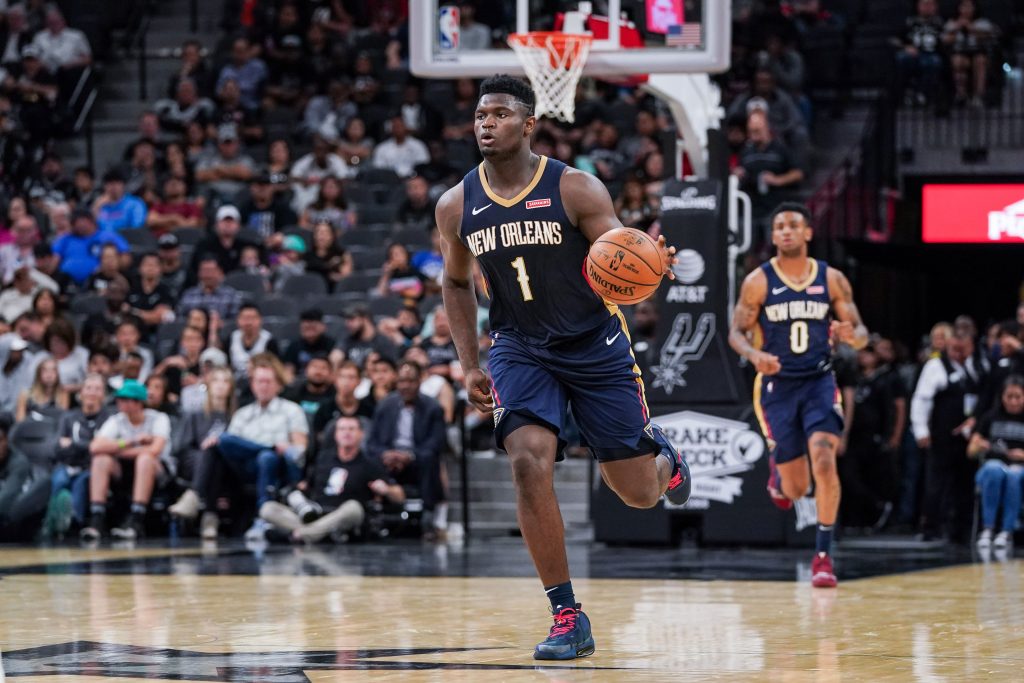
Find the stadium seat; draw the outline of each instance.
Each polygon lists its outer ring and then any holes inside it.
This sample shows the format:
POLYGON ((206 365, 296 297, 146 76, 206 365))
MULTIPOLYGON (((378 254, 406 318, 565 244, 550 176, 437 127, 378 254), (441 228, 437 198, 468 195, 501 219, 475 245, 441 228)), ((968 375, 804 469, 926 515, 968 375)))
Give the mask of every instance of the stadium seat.
POLYGON ((375 246, 373 247, 353 247, 349 250, 353 261, 353 265, 356 270, 363 273, 372 270, 379 270, 383 265, 386 259, 386 248, 382 246, 375 246))
POLYGON ((260 311, 264 317, 273 318, 287 318, 296 319, 301 311, 299 306, 297 306, 294 298, 289 298, 275 295, 264 298, 259 304, 260 311))
POLYGON ((157 242, 156 238, 148 228, 139 228, 137 229, 125 229, 118 232, 125 240, 130 245, 132 253, 137 255, 149 251, 155 251, 157 248, 157 242))
POLYGON ((42 417, 42 419, 27 419, 15 424, 10 433, 10 441, 13 448, 25 454, 34 467, 42 468, 49 470, 54 462, 54 456, 57 444, 57 421, 55 417, 42 417))
POLYGON ((391 296, 370 299, 368 305, 369 310, 375 319, 383 317, 394 317, 405 305, 404 300, 400 298, 391 296))
POLYGON ((403 244, 411 251, 417 251, 423 249, 429 249, 431 246, 431 237, 430 232, 427 228, 421 227, 407 227, 395 230, 391 236, 393 241, 403 244))
POLYGON ((375 247, 383 245, 387 240, 390 228, 389 226, 382 230, 373 225, 362 225, 347 231, 341 236, 340 243, 347 248, 360 246, 369 247, 375 247))
POLYGON ((369 205, 360 207, 358 211, 359 223, 392 223, 395 219, 397 215, 397 204, 392 204, 388 205, 369 205))
POLYGON ((359 180, 369 185, 389 185, 393 187, 400 186, 402 182, 401 178, 393 171, 390 169, 368 166, 360 169, 358 176, 359 180))
POLYGON ((237 271, 228 274, 225 278, 225 284, 234 288, 258 301, 262 299, 266 294, 267 290, 267 281, 263 276, 237 271))
POLYGON ((191 245, 193 246, 203 239, 205 231, 199 228, 180 228, 173 231, 173 233, 178 239, 180 245, 191 245))
POLYGON ((364 297, 368 295, 369 290, 376 288, 379 280, 379 276, 357 274, 353 274, 339 282, 336 286, 336 294, 350 293, 355 292, 360 294, 364 297))
POLYGON ((263 326, 274 338, 277 342, 282 354, 291 342, 299 339, 299 329, 296 321, 282 321, 278 322, 272 321, 266 321, 263 326))
POLYGON ((157 359, 161 360, 177 352, 182 331, 187 323, 184 319, 171 322, 163 323, 158 327, 154 344, 154 353, 157 359))
POLYGON ((426 317, 430 313, 439 305, 443 303, 443 298, 439 295, 429 295, 420 300, 416 305, 422 316, 426 317))
POLYGON ((304 274, 289 277, 280 291, 282 295, 297 298, 304 298, 311 295, 322 295, 327 293, 326 283, 321 276, 314 274, 304 274))

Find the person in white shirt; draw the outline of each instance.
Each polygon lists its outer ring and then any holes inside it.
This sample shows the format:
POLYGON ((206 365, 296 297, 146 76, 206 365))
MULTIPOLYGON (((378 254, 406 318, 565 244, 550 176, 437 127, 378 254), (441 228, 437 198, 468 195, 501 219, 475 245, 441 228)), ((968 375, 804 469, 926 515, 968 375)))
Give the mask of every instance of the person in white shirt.
POLYGON ((119 480, 126 476, 132 478, 132 502, 130 516, 122 526, 111 531, 114 537, 132 541, 142 536, 146 511, 160 474, 173 474, 174 468, 171 457, 170 420, 166 414, 145 408, 147 393, 145 386, 134 380, 126 380, 115 396, 118 413, 109 418, 99 429, 89 446, 91 456, 90 475, 90 523, 80 532, 83 541, 96 541, 104 534, 107 498, 112 480, 119 480))
MULTIPOLYGON (((271 499, 280 485, 296 483, 301 479, 309 430, 306 416, 299 404, 277 397, 285 384, 284 367, 273 354, 258 354, 251 359, 250 386, 256 401, 235 412, 227 429, 211 446, 216 446, 219 455, 243 482, 257 484, 256 520, 245 535, 246 541, 257 542, 264 540, 269 525, 258 517, 258 511, 263 504, 271 499)), ((211 498, 203 492, 205 500, 211 498)))
POLYGON ((290 172, 294 197, 292 205, 297 214, 301 214, 305 209, 317 199, 322 179, 328 176, 339 178, 348 178, 351 174, 350 169, 340 156, 330 152, 330 147, 323 137, 317 134, 314 138, 312 151, 299 159, 292 167, 290 172))
POLYGON ((33 40, 33 45, 40 49, 42 62, 50 71, 79 69, 92 64, 92 53, 88 41, 83 32, 68 27, 65 18, 57 8, 50 8, 46 15, 46 30, 40 31, 33 40))
POLYGON ((0 316, 10 324, 22 314, 32 310, 33 300, 40 289, 45 288, 56 294, 59 293, 59 288, 53 280, 44 274, 28 266, 22 266, 14 272, 12 287, 0 293, 0 316))
POLYGON ((414 169, 417 164, 430 162, 430 155, 427 146, 421 141, 409 135, 404 119, 400 116, 395 116, 390 120, 391 136, 380 143, 373 152, 372 163, 375 167, 391 169, 401 177, 411 177, 414 173, 414 169))

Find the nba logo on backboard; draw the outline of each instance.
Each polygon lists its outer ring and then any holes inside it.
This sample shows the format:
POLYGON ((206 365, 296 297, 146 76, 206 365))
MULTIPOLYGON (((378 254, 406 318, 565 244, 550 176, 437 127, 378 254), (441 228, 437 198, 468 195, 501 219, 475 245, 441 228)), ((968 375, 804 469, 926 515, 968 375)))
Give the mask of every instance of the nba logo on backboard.
POLYGON ((439 52, 452 52, 457 51, 459 47, 460 29, 460 11, 458 7, 454 6, 443 6, 439 8, 439 52))

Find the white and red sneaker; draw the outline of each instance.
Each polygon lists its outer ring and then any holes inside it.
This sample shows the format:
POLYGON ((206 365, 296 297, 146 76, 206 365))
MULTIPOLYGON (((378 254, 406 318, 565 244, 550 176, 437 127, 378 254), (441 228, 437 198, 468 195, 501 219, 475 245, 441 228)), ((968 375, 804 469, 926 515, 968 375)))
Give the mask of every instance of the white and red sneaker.
POLYGON ((833 588, 837 586, 837 579, 834 573, 832 562, 830 556, 825 553, 817 553, 812 561, 812 575, 811 582, 813 587, 822 588, 833 588))
POLYGON ((769 459, 770 472, 767 486, 767 490, 771 501, 775 506, 784 511, 792 509, 793 505, 793 501, 786 497, 781 490, 781 481, 775 461, 774 456, 770 454, 769 459))

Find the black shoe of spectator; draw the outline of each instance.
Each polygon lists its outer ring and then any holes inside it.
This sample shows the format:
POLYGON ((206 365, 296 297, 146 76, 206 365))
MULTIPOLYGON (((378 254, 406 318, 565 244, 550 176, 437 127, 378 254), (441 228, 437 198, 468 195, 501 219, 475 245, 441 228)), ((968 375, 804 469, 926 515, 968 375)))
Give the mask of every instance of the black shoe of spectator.
POLYGON ((89 521, 85 527, 80 532, 80 540, 87 542, 94 542, 100 540, 105 531, 105 515, 94 512, 90 517, 89 521))
POLYGON ((112 530, 111 535, 120 540, 127 540, 132 541, 140 539, 144 536, 144 528, 142 516, 132 513, 123 525, 112 530))

